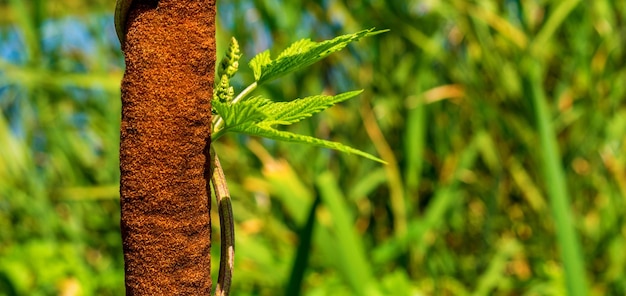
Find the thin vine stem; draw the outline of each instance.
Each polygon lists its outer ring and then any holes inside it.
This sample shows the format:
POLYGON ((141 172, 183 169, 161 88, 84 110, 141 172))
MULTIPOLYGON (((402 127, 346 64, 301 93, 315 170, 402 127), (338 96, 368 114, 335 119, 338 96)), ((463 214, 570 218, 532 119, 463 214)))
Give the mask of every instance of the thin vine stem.
POLYGON ((212 145, 210 149, 211 165, 211 182, 216 198, 220 221, 221 252, 219 273, 215 294, 218 296, 225 296, 229 295, 234 267, 235 247, 235 239, 234 222, 231 199, 227 185, 225 176, 218 157, 212 145))
MULTIPOLYGON (((221 164, 212 145, 210 149, 211 167, 211 182, 216 198, 220 220, 221 250, 220 266, 219 271, 215 294, 218 296, 225 296, 229 295, 234 267, 235 247, 235 239, 234 222, 231 199, 226 180, 221 164)), ((222 117, 218 115, 214 117, 213 134, 213 140, 221 137, 224 133, 223 127, 224 121, 222 117)), ((253 91, 258 86, 255 81, 247 87, 232 100, 231 105, 240 101, 253 91)))

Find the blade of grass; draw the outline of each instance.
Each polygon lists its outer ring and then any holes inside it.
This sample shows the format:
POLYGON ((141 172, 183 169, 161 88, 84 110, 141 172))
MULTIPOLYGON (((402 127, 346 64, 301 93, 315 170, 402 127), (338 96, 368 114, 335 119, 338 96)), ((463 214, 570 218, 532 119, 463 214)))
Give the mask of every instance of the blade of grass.
POLYGON ((533 181, 530 175, 517 159, 513 158, 508 161, 508 165, 506 166, 513 180, 516 185, 520 190, 523 196, 527 201, 531 208, 539 213, 541 213, 545 210, 546 206, 544 199, 540 190, 533 181))
POLYGON ((311 244, 315 222, 315 216, 318 206, 321 202, 321 198, 317 196, 310 208, 306 223, 304 227, 300 232, 298 238, 299 238, 299 242, 286 290, 285 291, 285 295, 290 296, 296 296, 301 294, 301 287, 311 251, 312 244, 311 244))
POLYGON ((423 155, 425 144, 426 123, 425 114, 425 103, 423 102, 423 98, 420 98, 415 107, 407 111, 407 118, 404 147, 407 165, 405 176, 407 191, 412 192, 417 192, 420 180, 423 162, 423 155))
POLYGON ((321 174, 316 181, 322 201, 329 211, 332 217, 332 229, 329 229, 334 237, 336 244, 335 250, 338 260, 335 261, 338 269, 351 287, 355 295, 378 295, 375 281, 371 272, 371 267, 368 262, 363 245, 354 227, 350 212, 345 203, 345 198, 341 192, 335 179, 331 172, 328 171, 321 174))
POLYGON ((536 53, 546 48, 545 45, 552 36, 565 20, 570 13, 578 4, 580 0, 561 1, 552 14, 548 18, 545 24, 542 28, 538 33, 532 44, 531 52, 536 53))
POLYGON ((407 229, 407 208, 404 189, 399 166, 393 151, 378 124, 375 117, 371 106, 367 100, 363 100, 362 106, 360 110, 362 115, 364 127, 371 140, 382 159, 388 164, 384 167, 386 171, 389 185, 391 207, 393 212, 395 229, 394 229, 396 236, 405 236, 407 229))
POLYGON ((543 80, 541 64, 537 60, 527 61, 530 66, 529 73, 529 82, 531 89, 531 98, 540 141, 541 164, 556 226, 557 238, 564 267, 566 284, 569 295, 588 295, 583 258, 580 244, 571 213, 570 202, 558 148, 557 139, 551 123, 551 119, 542 85, 543 80))
POLYGON ((467 12, 471 15, 477 20, 483 21, 495 30, 499 32, 501 36, 511 41, 517 46, 522 49, 526 48, 528 43, 528 39, 524 32, 519 29, 508 21, 503 17, 499 15, 494 12, 488 10, 483 7, 477 6, 470 6, 467 12))

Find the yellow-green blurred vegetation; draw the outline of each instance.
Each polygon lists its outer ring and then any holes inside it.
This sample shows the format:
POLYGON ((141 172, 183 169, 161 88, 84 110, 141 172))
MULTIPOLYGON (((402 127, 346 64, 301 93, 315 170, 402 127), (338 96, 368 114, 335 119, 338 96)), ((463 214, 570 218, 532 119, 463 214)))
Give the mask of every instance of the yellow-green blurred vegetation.
MULTIPOLYGON (((518 0, 299 1, 249 0, 218 2, 218 51, 222 54, 231 36, 237 37, 244 53, 235 86, 239 90, 253 79, 245 64, 257 53, 271 47, 273 55, 302 37, 322 40, 372 27, 391 31, 365 39, 307 69, 256 90, 277 101, 318 94, 364 89, 362 95, 292 127, 291 131, 341 142, 379 156, 389 162, 386 166, 358 157, 318 148, 229 134, 216 143, 234 200, 238 244, 233 295, 515 295, 622 295, 626 294, 626 54, 626 1, 518 0)), ((113 26, 113 1, 81 1, 3 0, 0 9, 0 295, 124 295, 123 260, 119 230, 118 156, 120 109, 119 86, 124 64, 113 26)), ((214 235, 213 262, 216 277, 220 235, 214 235)), ((212 213, 215 231, 219 231, 217 213, 212 213)))

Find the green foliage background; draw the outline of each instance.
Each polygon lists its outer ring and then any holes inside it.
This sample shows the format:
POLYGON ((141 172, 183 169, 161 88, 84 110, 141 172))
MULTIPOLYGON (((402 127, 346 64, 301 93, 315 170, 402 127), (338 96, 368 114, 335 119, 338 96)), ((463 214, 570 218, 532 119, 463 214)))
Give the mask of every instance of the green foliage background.
MULTIPOLYGON (((564 295, 568 284, 572 294, 615 295, 626 294, 626 205, 626 54, 626 1, 520 1, 409 0, 405 1, 296 1, 250 0, 219 3, 218 47, 221 54, 231 36, 236 36, 243 50, 242 64, 269 47, 274 55, 301 37, 321 40, 367 28, 390 29, 388 33, 367 38, 307 69, 263 86, 257 92, 278 101, 319 94, 365 89, 361 95, 308 120, 289 127, 290 131, 341 142, 381 157, 387 165, 318 148, 228 134, 215 144, 230 183, 236 221, 238 246, 233 295, 407 295, 564 295), (576 230, 574 245, 565 244, 568 226, 576 230)), ((0 295, 123 295, 123 273, 118 200, 119 86, 124 64, 112 23, 113 1, 8 1, 0 1, 0 290, 0 295)), ((253 82, 252 71, 241 65, 241 80, 235 87, 253 82)), ((220 248, 213 248, 215 274, 220 248)), ((219 231, 217 214, 212 212, 215 231, 219 231)))

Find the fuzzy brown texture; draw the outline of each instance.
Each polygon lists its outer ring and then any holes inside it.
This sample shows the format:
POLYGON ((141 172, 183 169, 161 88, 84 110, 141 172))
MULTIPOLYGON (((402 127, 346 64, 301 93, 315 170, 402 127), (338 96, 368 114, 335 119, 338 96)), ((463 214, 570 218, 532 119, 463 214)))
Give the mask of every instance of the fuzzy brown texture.
POLYGON ((210 295, 211 288, 210 267, 210 192, 207 185, 209 181, 205 175, 208 170, 208 150, 210 143, 211 99, 213 86, 215 59, 215 0, 134 0, 129 15, 124 49, 127 67, 122 83, 122 113, 120 159, 121 181, 121 226, 124 252, 126 295, 210 295))

